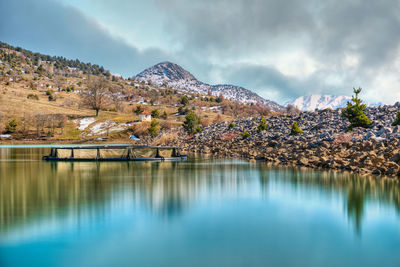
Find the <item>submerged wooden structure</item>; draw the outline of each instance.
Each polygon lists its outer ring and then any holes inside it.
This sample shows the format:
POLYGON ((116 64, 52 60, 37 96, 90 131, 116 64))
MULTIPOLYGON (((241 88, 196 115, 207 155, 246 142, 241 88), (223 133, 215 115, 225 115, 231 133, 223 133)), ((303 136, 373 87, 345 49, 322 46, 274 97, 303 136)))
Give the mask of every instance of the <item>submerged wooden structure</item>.
POLYGON ((127 145, 91 145, 81 146, 78 145, 74 146, 57 146, 51 147, 50 155, 43 157, 43 160, 72 161, 157 161, 186 160, 188 156, 180 154, 180 149, 177 147, 163 147, 149 146, 127 145))

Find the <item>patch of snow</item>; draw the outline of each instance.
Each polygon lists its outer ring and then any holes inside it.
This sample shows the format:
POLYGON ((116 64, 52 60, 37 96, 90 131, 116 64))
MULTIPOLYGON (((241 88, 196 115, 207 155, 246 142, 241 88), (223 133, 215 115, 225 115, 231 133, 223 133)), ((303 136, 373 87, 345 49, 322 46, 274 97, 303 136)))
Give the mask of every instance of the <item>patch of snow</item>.
POLYGON ((131 126, 133 124, 127 123, 119 124, 116 122, 111 121, 108 121, 104 122, 100 122, 90 127, 91 134, 88 134, 88 136, 90 136, 94 134, 97 135, 99 135, 107 133, 107 130, 110 134, 112 132, 125 130, 127 128, 131 126))
POLYGON ((0 134, 0 138, 11 138, 13 137, 9 134, 0 134))
POLYGON ((105 124, 104 122, 99 122, 101 123, 98 123, 90 128, 91 132, 95 134, 100 134, 102 132, 102 128, 103 128, 105 124))
POLYGON ((85 117, 87 118, 79 119, 75 120, 74 122, 78 124, 79 124, 78 129, 80 130, 84 130, 91 124, 95 122, 95 118, 91 117, 85 117))

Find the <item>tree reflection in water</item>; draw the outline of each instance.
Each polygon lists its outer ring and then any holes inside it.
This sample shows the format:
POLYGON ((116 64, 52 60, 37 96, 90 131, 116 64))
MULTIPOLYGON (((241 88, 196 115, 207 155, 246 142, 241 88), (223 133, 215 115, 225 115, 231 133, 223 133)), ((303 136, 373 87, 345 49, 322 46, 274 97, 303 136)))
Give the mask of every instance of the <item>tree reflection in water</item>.
POLYGON ((297 169, 291 168, 271 168, 278 171, 271 171, 270 167, 262 165, 260 175, 260 181, 263 186, 268 186, 268 183, 285 181, 291 184, 300 190, 307 189, 318 191, 335 192, 343 194, 345 206, 344 208, 350 221, 353 223, 355 232, 359 235, 361 234, 362 222, 365 206, 368 201, 391 206, 399 213, 400 211, 400 185, 397 179, 386 178, 367 176, 361 176, 337 172, 323 172, 311 170, 304 168, 297 169), (264 176, 267 172, 268 176, 264 176))
POLYGON ((48 152, 43 149, 0 149, 0 201, 0 234, 28 225, 32 222, 47 218, 69 216, 78 221, 85 214, 92 214, 96 212, 104 214, 114 205, 120 195, 129 196, 134 206, 139 204, 157 215, 168 219, 181 214, 195 202, 213 195, 225 197, 239 196, 250 187, 256 184, 255 188, 268 197, 269 186, 273 183, 287 185, 296 190, 312 190, 340 194, 345 198, 347 216, 354 225, 356 233, 361 234, 364 206, 367 201, 383 203, 393 206, 400 211, 400 192, 397 180, 377 179, 370 177, 360 177, 348 174, 324 172, 287 168, 271 168, 265 164, 234 161, 157 162, 41 162, 40 157, 48 152))

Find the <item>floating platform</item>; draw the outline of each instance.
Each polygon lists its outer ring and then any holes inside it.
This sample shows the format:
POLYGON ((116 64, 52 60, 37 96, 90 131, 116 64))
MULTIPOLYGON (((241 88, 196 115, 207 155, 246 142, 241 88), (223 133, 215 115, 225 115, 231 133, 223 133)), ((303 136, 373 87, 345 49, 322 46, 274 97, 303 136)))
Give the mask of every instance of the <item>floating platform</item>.
POLYGON ((57 146, 51 147, 50 155, 43 157, 43 160, 54 161, 174 161, 187 160, 187 155, 180 155, 180 149, 177 147, 140 146, 136 145, 84 145, 82 146, 76 145, 70 146, 57 146))

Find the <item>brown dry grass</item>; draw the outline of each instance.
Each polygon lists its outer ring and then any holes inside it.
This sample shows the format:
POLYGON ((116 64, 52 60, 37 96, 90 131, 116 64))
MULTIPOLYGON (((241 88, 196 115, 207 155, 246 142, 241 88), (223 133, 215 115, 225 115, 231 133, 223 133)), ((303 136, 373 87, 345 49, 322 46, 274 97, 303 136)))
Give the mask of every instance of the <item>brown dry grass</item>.
POLYGON ((176 133, 164 133, 155 139, 152 143, 154 146, 167 144, 169 142, 178 138, 178 134, 176 133))
MULTIPOLYGON (((0 82, 0 113, 4 114, 0 125, 0 133, 4 131, 4 127, 5 123, 15 117, 20 121, 25 117, 33 116, 36 114, 64 114, 70 119, 66 126, 64 133, 60 135, 56 132, 57 137, 61 139, 78 138, 82 136, 82 131, 78 130, 72 120, 74 118, 90 117, 95 115, 95 111, 82 107, 80 96, 76 93, 63 91, 59 92, 54 88, 55 84, 55 80, 44 77, 34 81, 32 75, 25 75, 24 80, 17 82, 11 82, 6 85, 6 82, 0 82), (56 101, 49 101, 45 94, 48 89, 54 91, 57 97, 56 101), (37 94, 40 100, 27 99, 28 94, 37 94), (54 86, 49 89, 48 85, 54 86)), ((162 115, 165 110, 168 115, 168 120, 158 119, 162 131, 169 130, 175 128, 180 128, 185 116, 176 115, 178 107, 173 104, 167 103, 153 106, 147 105, 141 105, 144 109, 149 110, 158 109, 162 115)), ((122 102, 124 109, 118 112, 101 111, 95 122, 110 120, 122 123, 137 121, 139 117, 131 111, 135 105, 129 102, 122 102)), ((213 122, 227 121, 231 121, 233 117, 212 111, 201 111, 197 110, 196 112, 202 119, 203 127, 213 122)), ((136 124, 132 128, 134 134, 140 136, 147 136, 150 123, 145 122, 136 124)), ((77 86, 77 82, 82 82, 84 78, 79 78, 67 77, 65 86, 74 84, 75 90, 82 90, 81 85, 77 86)), ((36 130, 32 125, 27 132, 36 130)), ((22 130, 17 127, 18 132, 22 130)))
POLYGON ((150 122, 137 122, 133 127, 133 133, 134 135, 139 137, 143 136, 147 136, 149 134, 148 131, 148 130, 150 126, 150 122))

